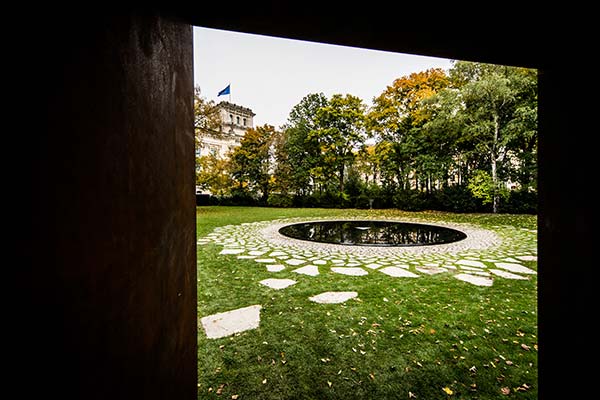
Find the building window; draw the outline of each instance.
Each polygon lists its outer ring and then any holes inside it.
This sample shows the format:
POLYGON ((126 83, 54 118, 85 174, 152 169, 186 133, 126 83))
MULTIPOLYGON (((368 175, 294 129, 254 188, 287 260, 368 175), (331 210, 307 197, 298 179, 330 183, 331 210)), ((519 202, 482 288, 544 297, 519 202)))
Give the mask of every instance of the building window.
POLYGON ((247 122, 246 118, 243 118, 243 125, 246 126, 247 124, 247 122))
POLYGON ((240 125, 240 118, 238 115, 236 121, 237 125, 240 125))
POLYGON ((233 122, 234 118, 233 120, 233 115, 231 114, 229 114, 230 120, 232 124, 233 122))

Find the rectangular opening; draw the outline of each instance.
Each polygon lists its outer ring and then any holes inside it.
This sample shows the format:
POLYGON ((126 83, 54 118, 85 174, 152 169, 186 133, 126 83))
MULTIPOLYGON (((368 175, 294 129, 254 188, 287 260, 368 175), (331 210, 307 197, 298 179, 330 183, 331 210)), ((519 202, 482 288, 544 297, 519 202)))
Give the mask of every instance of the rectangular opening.
POLYGON ((522 391, 534 396, 537 386, 537 70, 408 55, 237 33, 197 27, 194 31, 197 84, 197 145, 212 151, 199 159, 197 185, 207 206, 198 208, 198 239, 199 393, 240 399, 259 393, 266 398, 283 396, 343 398, 395 397, 432 398, 442 395, 494 396, 522 391), (274 228, 296 220, 322 219, 413 220, 462 228, 470 227, 468 244, 448 251, 353 251, 283 240, 274 228), (224 336, 206 331, 225 319, 232 325, 219 326, 224 336), (490 373, 501 369, 502 379, 490 373))

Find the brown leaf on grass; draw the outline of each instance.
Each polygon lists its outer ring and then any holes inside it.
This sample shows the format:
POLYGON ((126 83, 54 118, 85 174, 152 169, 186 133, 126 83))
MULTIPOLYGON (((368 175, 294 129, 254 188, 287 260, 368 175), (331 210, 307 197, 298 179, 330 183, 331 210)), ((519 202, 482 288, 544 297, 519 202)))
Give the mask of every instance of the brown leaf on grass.
POLYGON ((232 400, 236 400, 239 399, 239 395, 237 394, 233 395, 231 397, 232 400))
POLYGON ((373 373, 370 373, 369 376, 372 380, 375 380, 375 377, 373 373))
POLYGON ((521 344, 521 348, 522 348, 527 351, 531 350, 530 349, 530 346, 527 345, 523 343, 521 344))
POLYGON ((506 395, 510 394, 510 388, 506 387, 502 387, 500 390, 503 395, 506 395))
POLYGON ((408 393, 408 397, 409 399, 413 398, 417 398, 417 396, 413 393, 410 391, 408 393))

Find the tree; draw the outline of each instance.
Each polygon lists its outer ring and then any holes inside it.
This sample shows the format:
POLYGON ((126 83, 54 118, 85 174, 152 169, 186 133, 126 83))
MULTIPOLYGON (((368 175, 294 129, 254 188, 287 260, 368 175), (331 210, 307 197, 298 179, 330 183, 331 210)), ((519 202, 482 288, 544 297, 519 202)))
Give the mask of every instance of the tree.
POLYGON ((234 185, 234 181, 228 171, 229 169, 229 161, 221 158, 213 154, 208 155, 197 158, 198 171, 196 175, 196 185, 203 190, 207 190, 216 195, 221 196, 225 196, 231 194, 231 189, 234 185))
POLYGON ((287 124, 275 144, 275 154, 277 165, 275 170, 276 184, 280 191, 286 193, 290 192, 302 195, 309 194, 317 179, 315 168, 319 162, 321 155, 318 141, 310 134, 318 129, 318 122, 316 118, 317 111, 328 104, 328 100, 323 93, 307 94, 292 110, 289 115, 287 124))
MULTIPOLYGON (((524 140, 529 143, 528 154, 533 154, 537 135, 537 87, 536 78, 528 69, 504 66, 458 62, 453 77, 461 87, 462 100, 465 106, 464 111, 466 118, 466 133, 470 135, 476 149, 486 156, 489 166, 491 185, 484 185, 491 190, 492 208, 494 213, 498 212, 499 201, 504 189, 504 180, 510 172, 515 167, 511 161, 511 150, 518 149, 524 140)), ((474 196, 481 191, 474 191, 474 196)))
POLYGON ((346 167, 354 161, 355 153, 364 142, 366 138, 365 127, 365 106, 360 98, 348 94, 344 96, 335 93, 329 101, 328 105, 319 108, 316 113, 317 129, 309 132, 309 138, 318 141, 321 151, 321 158, 319 167, 324 171, 335 171, 339 181, 338 190, 340 196, 344 191, 345 173, 346 167))
POLYGON ((368 128, 377 135, 379 140, 389 142, 393 151, 388 158, 392 165, 398 185, 403 189, 410 187, 409 177, 411 173, 418 187, 418 178, 422 173, 427 174, 430 169, 431 163, 426 161, 426 155, 427 149, 421 148, 428 143, 421 135, 423 126, 431 117, 430 109, 424 106, 425 102, 437 93, 449 85, 449 80, 443 69, 430 69, 396 79, 381 95, 374 99, 374 105, 368 115, 368 128))
POLYGON ((205 135, 218 136, 223 135, 222 128, 222 122, 219 109, 213 100, 208 100, 201 96, 200 86, 196 86, 194 89, 194 126, 196 139, 205 135))
POLYGON ((271 184, 272 162, 271 144, 275 133, 274 127, 270 125, 264 125, 255 128, 251 128, 247 130, 238 147, 235 148, 231 154, 230 171, 231 175, 238 183, 237 191, 260 194, 262 202, 267 202, 271 184))

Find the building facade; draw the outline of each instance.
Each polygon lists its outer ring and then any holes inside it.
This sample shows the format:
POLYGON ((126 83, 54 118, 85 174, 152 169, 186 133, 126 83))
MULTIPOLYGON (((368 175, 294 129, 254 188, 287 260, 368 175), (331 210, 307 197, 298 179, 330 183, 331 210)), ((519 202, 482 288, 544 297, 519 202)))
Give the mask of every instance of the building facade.
POLYGON ((251 109, 235 104, 223 101, 218 104, 221 122, 221 133, 213 135, 209 134, 202 135, 199 139, 199 144, 196 150, 196 157, 205 156, 211 154, 218 156, 220 158, 226 158, 229 152, 239 145, 247 129, 253 128, 253 118, 255 115, 251 109))

